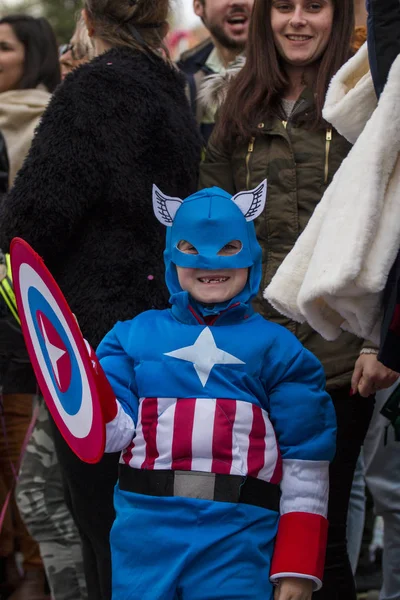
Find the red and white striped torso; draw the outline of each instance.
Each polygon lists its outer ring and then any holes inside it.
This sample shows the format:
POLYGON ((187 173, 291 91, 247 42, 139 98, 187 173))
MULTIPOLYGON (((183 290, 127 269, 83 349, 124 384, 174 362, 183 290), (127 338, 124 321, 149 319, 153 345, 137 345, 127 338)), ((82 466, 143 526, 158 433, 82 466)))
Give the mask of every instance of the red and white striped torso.
POLYGON ((139 469, 162 469, 185 470, 252 476, 273 483, 279 483, 282 476, 282 462, 274 431, 267 412, 256 405, 247 402, 228 399, 190 398, 140 398, 136 437, 122 453, 120 462, 139 469))

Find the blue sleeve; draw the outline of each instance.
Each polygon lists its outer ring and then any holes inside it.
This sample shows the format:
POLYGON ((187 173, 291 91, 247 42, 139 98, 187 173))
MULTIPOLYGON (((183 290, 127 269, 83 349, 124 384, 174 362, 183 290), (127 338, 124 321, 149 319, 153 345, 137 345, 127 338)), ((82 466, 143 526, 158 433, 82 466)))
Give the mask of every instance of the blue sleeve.
POLYGON ((127 352, 122 341, 126 334, 126 327, 129 323, 118 323, 104 338, 98 347, 96 353, 99 359, 101 365, 114 391, 116 397, 124 411, 137 423, 138 411, 138 393, 134 373, 134 360, 127 352))
POLYGON ((295 339, 295 352, 282 370, 269 392, 269 400, 270 418, 275 430, 283 459, 289 459, 315 461, 331 461, 334 457, 336 445, 336 420, 334 408, 330 397, 325 390, 325 375, 321 364, 313 354, 304 348, 295 339))
POLYGON ((368 20, 368 47, 371 72, 376 92, 378 99, 383 89, 387 80, 390 69, 393 63, 400 51, 400 4, 399 0, 367 0, 368 20))

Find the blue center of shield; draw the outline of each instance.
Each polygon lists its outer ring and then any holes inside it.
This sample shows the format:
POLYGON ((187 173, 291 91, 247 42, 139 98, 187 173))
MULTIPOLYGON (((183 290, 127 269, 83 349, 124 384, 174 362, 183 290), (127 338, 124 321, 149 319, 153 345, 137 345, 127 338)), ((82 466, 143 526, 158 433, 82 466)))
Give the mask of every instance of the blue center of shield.
POLYGON ((82 379, 80 369, 70 342, 64 329, 50 304, 36 288, 30 287, 28 291, 28 301, 35 329, 45 363, 60 402, 67 413, 72 416, 77 414, 81 406, 82 400, 82 379))

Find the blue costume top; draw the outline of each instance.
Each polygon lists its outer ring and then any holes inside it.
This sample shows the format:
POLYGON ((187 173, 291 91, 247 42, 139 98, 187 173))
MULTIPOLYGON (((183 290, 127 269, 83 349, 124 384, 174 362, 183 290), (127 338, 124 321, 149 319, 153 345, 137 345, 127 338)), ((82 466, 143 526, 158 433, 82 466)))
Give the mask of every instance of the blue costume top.
MULTIPOLYGON (((116 395, 118 406, 117 416, 107 425, 107 452, 122 451, 121 463, 137 469, 166 469, 241 475, 281 484, 282 493, 279 526, 277 514, 269 515, 274 536, 278 530, 270 576, 273 581, 283 576, 300 574, 313 580, 317 590, 321 584, 327 528, 328 465, 335 452, 335 417, 330 397, 326 394, 324 373, 318 360, 286 329, 268 321, 253 311, 251 301, 259 289, 261 274, 261 252, 251 220, 264 208, 265 189, 260 186, 255 191, 238 194, 234 199, 217 187, 201 191, 183 201, 166 197, 156 188, 153 196, 156 213, 168 228, 165 255, 166 281, 171 293, 171 308, 163 311, 148 311, 127 322, 118 323, 99 346, 97 354, 116 395), (236 297, 221 305, 205 306, 193 300, 179 285, 176 266, 212 270, 249 267, 248 283, 236 297), (235 256, 218 256, 221 247, 233 240, 239 240, 243 246, 235 256), (198 254, 185 254, 177 248, 180 240, 186 240, 196 248, 198 254)), ((245 506, 250 510, 272 511, 245 506)), ((190 500, 194 504, 205 500, 190 500)))

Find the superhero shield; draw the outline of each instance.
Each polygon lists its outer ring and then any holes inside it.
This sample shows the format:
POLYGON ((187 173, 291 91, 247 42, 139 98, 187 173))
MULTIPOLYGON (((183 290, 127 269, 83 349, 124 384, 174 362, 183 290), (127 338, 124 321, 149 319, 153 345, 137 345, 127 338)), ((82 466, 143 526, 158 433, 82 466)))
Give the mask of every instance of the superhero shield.
POLYGON ((105 443, 105 426, 100 403, 101 386, 100 382, 106 379, 98 376, 99 365, 91 361, 86 344, 75 319, 62 293, 42 260, 24 240, 15 237, 11 245, 11 262, 16 299, 23 333, 33 368, 41 391, 52 416, 61 433, 68 444, 81 460, 90 463, 97 463, 103 455, 105 443))

